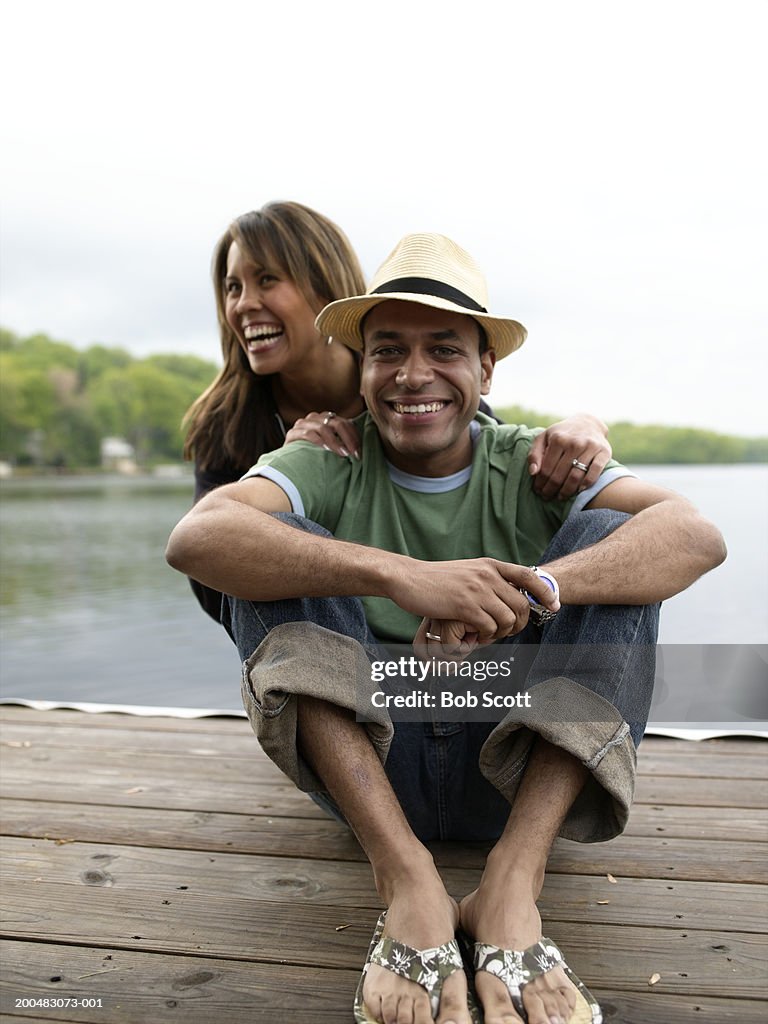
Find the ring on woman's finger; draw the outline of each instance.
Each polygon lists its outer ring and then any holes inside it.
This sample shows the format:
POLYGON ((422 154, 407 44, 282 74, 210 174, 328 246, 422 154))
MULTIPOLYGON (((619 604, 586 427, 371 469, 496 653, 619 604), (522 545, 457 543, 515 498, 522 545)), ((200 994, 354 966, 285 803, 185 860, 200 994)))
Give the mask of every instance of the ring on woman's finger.
POLYGON ((330 420, 336 416, 335 412, 329 411, 325 416, 322 421, 322 426, 327 426, 330 420))
POLYGON ((577 459, 574 458, 572 461, 572 466, 578 469, 583 472, 587 472, 589 467, 585 464, 577 459))
POLYGON ((438 635, 428 632, 426 632, 426 638, 430 640, 442 643, 442 636, 438 635))

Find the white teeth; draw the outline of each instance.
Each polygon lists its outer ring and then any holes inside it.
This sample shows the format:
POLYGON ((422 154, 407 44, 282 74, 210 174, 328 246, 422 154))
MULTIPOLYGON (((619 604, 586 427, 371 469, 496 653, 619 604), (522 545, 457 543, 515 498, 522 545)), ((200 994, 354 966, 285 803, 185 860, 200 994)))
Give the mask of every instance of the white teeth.
POLYGON ((416 405, 406 405, 395 402, 393 406, 396 412, 400 414, 422 414, 430 412, 437 412, 447 404, 443 401, 436 401, 438 402, 424 403, 416 405))
POLYGON ((283 333, 282 328, 276 325, 249 325, 243 328, 243 332, 245 339, 249 341, 258 340, 271 340, 283 333))

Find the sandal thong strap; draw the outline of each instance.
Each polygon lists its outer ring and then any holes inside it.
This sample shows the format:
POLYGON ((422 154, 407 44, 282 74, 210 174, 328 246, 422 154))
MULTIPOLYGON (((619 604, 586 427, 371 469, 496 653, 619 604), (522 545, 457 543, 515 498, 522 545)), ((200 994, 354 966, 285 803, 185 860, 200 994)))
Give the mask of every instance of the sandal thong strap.
POLYGON ((564 963, 564 959, 558 947, 550 940, 545 938, 523 951, 507 950, 491 945, 476 943, 475 948, 475 971, 482 970, 499 977, 508 989, 513 997, 519 997, 522 986, 539 976, 564 963))
POLYGON ((498 977, 506 985, 516 1010, 523 1019, 527 1019, 521 997, 521 990, 524 985, 558 966, 562 966, 565 973, 582 997, 591 1016, 592 1024, 602 1024, 603 1018, 600 1006, 580 979, 572 972, 559 948, 551 939, 544 938, 523 951, 507 950, 491 945, 476 943, 474 955, 475 971, 483 970, 498 977))
POLYGON ((368 963, 376 964, 402 977, 415 982, 425 989, 429 997, 433 1017, 437 1014, 444 980, 456 970, 463 970, 463 963, 458 945, 454 939, 440 946, 424 950, 418 950, 385 936, 380 939, 372 951, 368 963))

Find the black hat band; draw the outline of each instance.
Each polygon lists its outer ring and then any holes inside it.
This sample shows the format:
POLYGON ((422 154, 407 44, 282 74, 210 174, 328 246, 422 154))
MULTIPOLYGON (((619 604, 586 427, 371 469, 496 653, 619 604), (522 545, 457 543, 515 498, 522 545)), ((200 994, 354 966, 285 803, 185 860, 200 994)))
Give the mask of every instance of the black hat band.
POLYGON ((473 311, 487 313, 487 309, 458 289, 439 281, 418 277, 405 277, 386 282, 374 289, 370 294, 402 293, 407 292, 433 296, 442 298, 473 311))

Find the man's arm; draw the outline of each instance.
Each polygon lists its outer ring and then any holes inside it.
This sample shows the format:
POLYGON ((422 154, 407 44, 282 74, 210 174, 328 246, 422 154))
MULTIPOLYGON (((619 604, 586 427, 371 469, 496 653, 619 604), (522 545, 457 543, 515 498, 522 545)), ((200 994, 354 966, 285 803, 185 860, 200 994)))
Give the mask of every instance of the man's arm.
POLYGON ((216 489, 199 501, 172 531, 166 551, 166 558, 170 565, 210 587, 243 599, 266 601, 292 597, 330 596, 356 593, 379 594, 379 552, 305 533, 275 519, 270 513, 291 511, 290 500, 281 487, 266 478, 256 477, 216 489))
POLYGON ((333 596, 386 596, 412 615, 461 620, 480 635, 491 640, 519 631, 527 623, 529 604, 518 588, 524 587, 546 606, 557 609, 550 587, 527 568, 485 558, 431 563, 365 546, 307 533, 275 519, 269 513, 291 510, 287 495, 274 482, 258 477, 216 489, 195 505, 173 530, 165 554, 170 565, 213 589, 248 600, 270 601, 296 597, 333 596))
POLYGON ((589 547, 542 566, 552 573, 558 581, 563 604, 647 604, 666 599, 682 591, 702 575, 721 563, 726 557, 725 542, 716 527, 701 516, 691 503, 675 493, 626 476, 608 485, 592 500, 586 509, 609 508, 629 513, 633 516, 605 539, 589 547))

